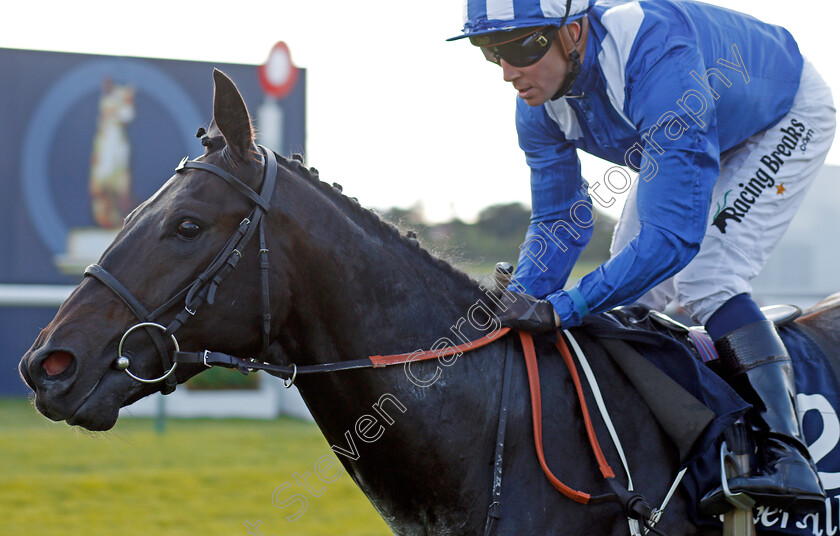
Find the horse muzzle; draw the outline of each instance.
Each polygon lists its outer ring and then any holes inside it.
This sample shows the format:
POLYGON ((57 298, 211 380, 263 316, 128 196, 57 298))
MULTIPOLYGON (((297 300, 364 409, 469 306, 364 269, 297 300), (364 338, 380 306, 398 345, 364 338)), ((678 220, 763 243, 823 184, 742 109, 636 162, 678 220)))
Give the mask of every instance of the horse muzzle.
POLYGON ((128 397, 134 396, 140 386, 110 364, 114 360, 96 359, 79 350, 48 341, 41 348, 31 349, 22 359, 19 365, 19 372, 24 381, 35 393, 35 405, 38 411, 53 421, 66 421, 72 425, 80 425, 91 430, 101 430, 111 428, 115 422, 120 408, 128 397), (98 366, 91 366, 95 363, 102 363, 98 366))
POLYGON ((72 415, 76 408, 74 392, 80 370, 79 362, 72 351, 62 348, 46 345, 36 350, 31 350, 24 356, 19 365, 19 372, 26 383, 36 394, 36 406, 40 412, 49 418, 58 421, 63 420, 72 415))

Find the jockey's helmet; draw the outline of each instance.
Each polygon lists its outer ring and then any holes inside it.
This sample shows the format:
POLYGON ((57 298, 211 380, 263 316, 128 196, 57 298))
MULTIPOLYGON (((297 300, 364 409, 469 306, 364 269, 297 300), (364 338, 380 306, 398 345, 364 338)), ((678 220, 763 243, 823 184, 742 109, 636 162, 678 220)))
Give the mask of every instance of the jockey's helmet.
POLYGON ((449 41, 470 37, 473 45, 484 46, 496 42, 509 40, 502 37, 508 32, 514 34, 522 32, 522 29, 549 26, 559 27, 583 17, 595 0, 465 0, 464 9, 464 25, 462 34, 448 39, 449 41), (485 43, 479 37, 489 34, 496 34, 485 43))

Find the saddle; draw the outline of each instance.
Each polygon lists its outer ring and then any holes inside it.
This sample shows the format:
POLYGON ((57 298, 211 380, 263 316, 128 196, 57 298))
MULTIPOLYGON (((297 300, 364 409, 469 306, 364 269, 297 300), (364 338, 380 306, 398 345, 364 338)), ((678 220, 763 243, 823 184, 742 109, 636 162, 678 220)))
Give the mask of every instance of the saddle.
MULTIPOLYGON (((720 448, 723 430, 708 426, 701 434, 697 432, 709 418, 700 406, 705 405, 715 413, 713 401, 721 396, 740 398, 714 374, 716 353, 709 337, 701 327, 685 325, 663 314, 635 305, 587 318, 582 328, 588 335, 598 337, 610 357, 625 373, 648 404, 657 420, 680 451, 680 458, 688 469, 681 485, 689 496, 690 514, 694 523, 701 526, 721 527, 719 519, 702 516, 692 508, 706 492, 720 484, 720 448), (663 374, 680 388, 689 391, 701 404, 691 415, 668 408, 674 403, 661 395, 663 374), (671 352, 675 343, 692 357, 687 362, 679 351, 665 357, 652 343, 658 335, 671 352), (692 392, 692 377, 701 382, 692 392), (692 371, 681 375, 680 366, 692 371), (710 374, 720 381, 707 381, 710 374)), ((804 435, 829 498, 823 511, 801 514, 758 507, 754 510, 757 533, 789 534, 798 536, 835 533, 840 525, 840 513, 836 502, 840 494, 840 379, 840 362, 835 355, 836 351, 826 347, 823 341, 806 327, 794 321, 803 313, 798 307, 786 305, 763 307, 762 312, 775 324, 790 354, 795 372, 797 398, 804 435)))
MULTIPOLYGON (((630 325, 635 325, 641 328, 664 332, 689 347, 694 355, 703 362, 708 364, 718 358, 713 342, 703 326, 687 326, 662 312, 651 310, 647 310, 644 316, 639 317, 640 306, 618 307, 613 312, 620 317, 630 325)), ((802 309, 797 306, 789 304, 781 304, 762 307, 761 311, 768 320, 772 321, 777 328, 794 321, 802 315, 802 309)))

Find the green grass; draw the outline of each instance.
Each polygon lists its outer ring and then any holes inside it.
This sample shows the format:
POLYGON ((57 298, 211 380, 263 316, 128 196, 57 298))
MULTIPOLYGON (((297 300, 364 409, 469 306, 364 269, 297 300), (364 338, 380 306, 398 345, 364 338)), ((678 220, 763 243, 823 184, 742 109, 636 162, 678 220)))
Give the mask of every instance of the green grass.
POLYGON ((268 421, 221 419, 168 419, 164 434, 156 434, 152 418, 121 419, 111 432, 93 434, 81 432, 62 423, 53 423, 38 414, 28 401, 20 399, 0 399, 0 536, 150 535, 181 536, 247 535, 246 520, 264 536, 323 535, 367 536, 391 534, 387 527, 345 472, 336 482, 324 483, 315 475, 315 464, 321 457, 332 454, 316 425, 292 419, 268 421), (279 503, 300 492, 309 500, 304 514, 291 523, 286 518, 299 510, 300 502, 281 509, 272 504, 272 492, 286 482, 292 485, 277 495, 279 503), (293 473, 303 474, 312 473, 307 481, 323 495, 316 497, 295 484, 293 473))

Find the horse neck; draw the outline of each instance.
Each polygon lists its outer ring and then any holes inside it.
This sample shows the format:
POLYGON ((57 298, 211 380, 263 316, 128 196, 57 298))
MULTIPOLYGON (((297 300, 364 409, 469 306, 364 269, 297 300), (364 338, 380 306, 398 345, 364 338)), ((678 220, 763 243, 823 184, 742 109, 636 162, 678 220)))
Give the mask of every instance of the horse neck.
MULTIPOLYGON (((271 234, 280 238, 282 255, 289 260, 283 284, 290 289, 289 310, 282 312, 283 326, 279 340, 285 359, 300 365, 322 363, 441 348, 440 343, 454 345, 486 335, 488 331, 475 328, 478 316, 469 312, 491 304, 478 285, 402 237, 393 229, 333 192, 321 192, 323 187, 283 180, 283 198, 296 200, 284 213, 272 215, 271 234)), ((504 347, 491 344, 456 362, 425 361, 412 366, 417 376, 427 380, 438 373, 441 381, 421 386, 410 379, 403 366, 300 376, 296 383, 313 417, 347 470, 386 518, 412 511, 411 498, 394 499, 394 489, 416 489, 425 497, 435 494, 418 467, 462 475, 474 469, 459 452, 468 452, 473 436, 461 433, 465 422, 495 431, 504 347), (375 420, 382 435, 374 440, 363 438, 365 423, 375 420), (446 407, 451 407, 446 418, 440 419, 436 408, 446 407)), ((443 501, 464 506, 478 492, 471 487, 457 486, 457 499, 443 501)))
POLYGON ((468 312, 476 303, 489 305, 489 300, 475 283, 443 262, 434 258, 413 242, 399 235, 397 231, 337 193, 321 193, 319 209, 299 213, 302 221, 279 221, 278 232, 292 240, 287 256, 295 261, 289 271, 292 307, 288 322, 295 328, 286 330, 285 348, 298 355, 292 358, 324 362, 358 358, 375 354, 404 353, 428 348, 445 336, 457 345, 467 338, 477 338, 485 334, 465 320, 468 312), (451 328, 458 325, 458 334, 451 328))

